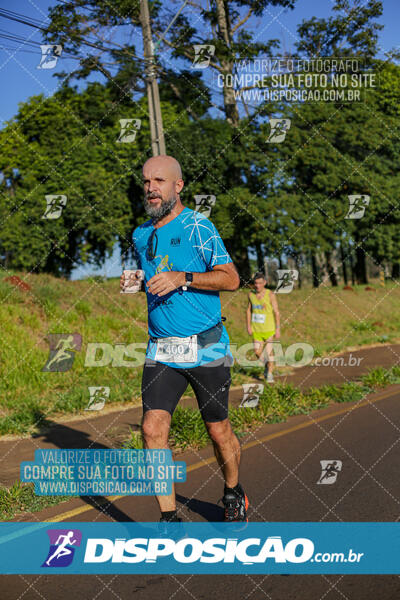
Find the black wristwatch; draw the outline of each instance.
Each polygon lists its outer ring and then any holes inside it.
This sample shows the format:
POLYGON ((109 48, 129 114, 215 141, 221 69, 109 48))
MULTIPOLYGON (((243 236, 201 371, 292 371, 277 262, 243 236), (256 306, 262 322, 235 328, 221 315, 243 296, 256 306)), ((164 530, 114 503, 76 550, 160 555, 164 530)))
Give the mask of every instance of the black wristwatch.
POLYGON ((187 287, 191 285, 193 281, 193 273, 189 272, 185 272, 185 285, 182 286, 182 288, 185 292, 187 289, 187 287))

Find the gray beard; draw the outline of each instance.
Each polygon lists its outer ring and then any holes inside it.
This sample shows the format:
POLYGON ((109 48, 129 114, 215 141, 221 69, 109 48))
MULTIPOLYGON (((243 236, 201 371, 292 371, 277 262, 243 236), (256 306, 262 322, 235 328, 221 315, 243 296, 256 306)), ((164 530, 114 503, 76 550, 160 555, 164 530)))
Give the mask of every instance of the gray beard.
POLYGON ((156 206, 152 206, 145 195, 144 202, 144 207, 147 214, 155 221, 159 220, 170 213, 176 204, 177 200, 176 197, 171 198, 167 200, 162 200, 161 205, 157 208, 156 206))

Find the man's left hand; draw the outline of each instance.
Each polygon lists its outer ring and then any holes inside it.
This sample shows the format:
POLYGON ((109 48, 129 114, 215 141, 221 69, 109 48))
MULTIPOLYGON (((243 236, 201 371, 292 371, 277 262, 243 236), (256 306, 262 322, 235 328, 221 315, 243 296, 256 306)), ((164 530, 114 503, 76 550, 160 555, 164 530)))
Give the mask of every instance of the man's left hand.
POLYGON ((185 285, 185 272, 169 271, 164 271, 153 276, 147 283, 148 290, 151 294, 161 296, 165 295, 174 290, 184 285, 185 285))

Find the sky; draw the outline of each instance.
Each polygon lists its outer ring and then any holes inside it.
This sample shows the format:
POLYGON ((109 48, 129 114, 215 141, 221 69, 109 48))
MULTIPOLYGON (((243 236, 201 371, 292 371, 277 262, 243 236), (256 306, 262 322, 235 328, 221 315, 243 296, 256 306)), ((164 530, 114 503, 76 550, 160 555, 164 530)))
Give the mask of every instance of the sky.
MULTIPOLYGON (((0 81, 2 92, 0 96, 0 127, 18 111, 18 104, 37 94, 52 95, 57 89, 59 81, 54 75, 54 70, 38 68, 41 56, 39 44, 43 42, 40 31, 24 24, 11 21, 2 17, 0 12, 0 81), (30 42, 23 44, 17 39, 11 40, 2 38, 5 36, 18 36, 30 42)), ((297 26, 301 21, 313 17, 327 17, 332 14, 333 0, 297 0, 295 10, 284 10, 280 7, 268 7, 262 21, 257 23, 249 21, 250 25, 255 26, 255 31, 262 31, 261 41, 274 38, 280 39, 284 50, 292 50, 297 38, 296 33, 297 26)), ((400 15, 400 0, 383 0, 383 14, 379 21, 384 27, 379 36, 380 53, 383 58, 384 52, 400 45, 400 37, 398 33, 398 26, 400 15)), ((37 25, 46 24, 48 8, 57 4, 55 1, 41 0, 1 0, 0 9, 5 9, 37 20, 37 25)), ((97 272, 106 273, 109 277, 120 274, 119 253, 117 247, 114 255, 99 272, 91 267, 74 270, 73 279, 97 272)), ((63 57, 58 61, 63 71, 71 72, 76 64, 76 60, 63 57)), ((182 0, 169 0, 168 5, 175 13, 182 4, 182 0)), ((119 42, 128 41, 128 32, 114 34, 114 40, 119 42)), ((131 38, 131 43, 135 44, 138 55, 142 55, 141 38, 131 38)), ((191 10, 187 5, 182 11, 191 10)))

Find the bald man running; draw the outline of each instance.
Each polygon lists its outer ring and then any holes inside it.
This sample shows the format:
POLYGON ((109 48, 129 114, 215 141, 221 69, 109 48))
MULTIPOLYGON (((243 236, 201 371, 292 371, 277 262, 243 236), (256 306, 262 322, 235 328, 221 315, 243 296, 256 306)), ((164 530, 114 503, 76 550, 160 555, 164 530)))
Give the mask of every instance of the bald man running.
MULTIPOLYGON (((180 193, 184 185, 180 164, 171 156, 160 156, 149 159, 143 166, 144 206, 151 219, 135 229, 133 237, 138 268, 144 269, 148 309, 149 343, 147 349, 142 381, 143 423, 142 430, 146 449, 167 448, 172 414, 190 382, 195 393, 201 414, 214 447, 214 451, 225 480, 223 502, 225 509, 225 521, 247 521, 248 500, 239 482, 240 445, 228 419, 228 398, 232 357, 229 348, 229 337, 222 323, 219 290, 235 291, 239 285, 238 274, 215 226, 203 215, 182 205, 180 193)), ((176 510, 175 491, 169 496, 157 496, 161 512, 161 522, 180 521, 176 510)))

